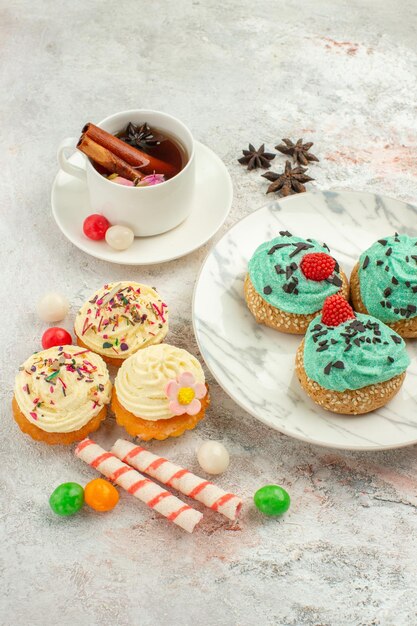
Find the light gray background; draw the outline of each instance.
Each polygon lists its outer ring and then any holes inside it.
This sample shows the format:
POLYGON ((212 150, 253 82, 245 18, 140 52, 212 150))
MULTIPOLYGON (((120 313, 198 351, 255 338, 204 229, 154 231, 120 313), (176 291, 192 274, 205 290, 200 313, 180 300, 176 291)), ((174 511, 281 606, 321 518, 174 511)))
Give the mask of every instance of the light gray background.
MULTIPOLYGON (((105 281, 131 278, 155 284, 171 305, 171 342, 197 353, 190 322, 193 283, 210 244, 187 258, 149 269, 112 266, 84 255, 65 240, 52 221, 49 198, 56 167, 55 150, 62 137, 77 135, 85 121, 97 121, 116 111, 140 106, 165 110, 185 120, 196 136, 224 159, 234 180, 234 206, 223 230, 264 203, 266 185, 257 173, 246 173, 235 161, 247 141, 273 146, 283 136, 311 138, 321 163, 310 168, 319 188, 365 189, 415 201, 417 192, 416 129, 417 58, 415 1, 339 0, 154 2, 127 0, 123 3, 76 0, 65 2, 0 1, 1 124, 0 128, 1 252, 1 461, 1 623, 10 626, 57 624, 145 626, 200 623, 209 626, 291 625, 328 626, 415 625, 416 525, 415 448, 376 454, 343 453, 310 447, 269 430, 241 411, 211 379, 213 404, 204 423, 177 441, 150 445, 154 449, 196 470, 195 449, 204 438, 218 438, 228 446, 232 461, 230 469, 218 482, 243 494, 247 503, 239 526, 231 526, 213 513, 191 537, 166 523, 126 495, 113 513, 101 516, 86 509, 74 519, 59 519, 48 510, 47 499, 54 486, 68 480, 87 481, 97 475, 65 450, 39 445, 21 435, 10 414, 12 381, 18 364, 37 348, 45 326, 36 317, 33 306, 44 290, 62 290, 72 301, 72 316, 65 321, 69 329, 76 309, 90 292, 105 281), (281 520, 263 518, 251 507, 251 496, 258 486, 275 481, 285 486, 294 500, 290 512, 281 520)), ((96 439, 109 444, 118 432, 110 419, 96 439)))

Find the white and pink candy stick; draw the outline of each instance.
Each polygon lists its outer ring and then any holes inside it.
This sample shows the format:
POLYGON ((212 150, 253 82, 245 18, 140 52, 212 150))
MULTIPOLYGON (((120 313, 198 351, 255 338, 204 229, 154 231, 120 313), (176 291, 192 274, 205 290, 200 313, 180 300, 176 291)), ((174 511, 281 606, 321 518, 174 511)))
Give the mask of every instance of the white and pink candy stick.
POLYGON ((148 478, 143 476, 133 468, 121 461, 113 454, 105 450, 90 439, 86 438, 78 444, 75 450, 75 455, 112 481, 165 517, 188 532, 192 532, 203 516, 200 512, 185 504, 169 492, 163 489, 148 478))
POLYGON ((218 487, 211 482, 197 476, 164 458, 156 455, 143 448, 123 439, 118 439, 110 450, 124 462, 151 476, 160 482, 202 503, 206 506, 222 514, 231 520, 235 520, 239 514, 242 504, 242 500, 234 494, 228 493, 218 487))

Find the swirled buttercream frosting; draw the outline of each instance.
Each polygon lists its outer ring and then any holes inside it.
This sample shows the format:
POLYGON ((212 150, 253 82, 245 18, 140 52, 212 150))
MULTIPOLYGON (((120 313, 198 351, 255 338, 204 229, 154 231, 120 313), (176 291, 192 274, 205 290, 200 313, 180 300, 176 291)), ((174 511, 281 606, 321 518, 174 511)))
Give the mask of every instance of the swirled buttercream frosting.
POLYGON ((20 410, 28 420, 42 430, 51 433, 65 433, 79 430, 101 411, 104 405, 110 403, 111 393, 111 385, 106 365, 100 356, 90 351, 77 346, 68 345, 61 347, 54 347, 34 354, 23 363, 16 377, 14 390, 15 398, 20 410))
POLYGON ((353 390, 392 379, 406 370, 410 362, 405 343, 397 333, 374 317, 357 313, 355 319, 350 319, 334 327, 323 324, 321 315, 313 319, 307 330, 304 347, 304 366, 307 376, 326 389, 338 391, 353 390))
POLYGON ((168 344, 161 344, 146 348, 137 352, 123 363, 117 374, 115 382, 115 388, 118 400, 121 405, 136 416, 146 420, 154 421, 164 419, 169 419, 177 415, 170 409, 170 400, 167 394, 167 386, 170 382, 179 378, 181 374, 188 373, 192 375, 196 383, 205 383, 205 378, 203 370, 198 360, 187 351, 168 344))
POLYGON ((94 293, 78 312, 75 323, 75 331, 80 340, 89 348, 95 352, 104 356, 119 359, 126 359, 140 349, 162 342, 168 331, 168 311, 167 306, 153 288, 143 284, 125 281, 116 283, 109 283, 94 293))
POLYGON ((305 239, 294 236, 287 232, 281 231, 280 236, 262 244, 258 247, 249 262, 248 271, 250 279, 256 291, 266 302, 276 308, 289 313, 306 315, 321 310, 325 298, 340 291, 342 284, 339 267, 336 262, 334 272, 327 279, 318 281, 306 278, 301 269, 301 262, 304 255, 314 253, 329 253, 328 246, 312 239, 305 239))
POLYGON ((417 238, 396 234, 393 236, 382 238, 376 242, 362 254, 359 260, 359 282, 361 298, 363 303, 370 314, 385 322, 393 322, 417 316, 417 238))

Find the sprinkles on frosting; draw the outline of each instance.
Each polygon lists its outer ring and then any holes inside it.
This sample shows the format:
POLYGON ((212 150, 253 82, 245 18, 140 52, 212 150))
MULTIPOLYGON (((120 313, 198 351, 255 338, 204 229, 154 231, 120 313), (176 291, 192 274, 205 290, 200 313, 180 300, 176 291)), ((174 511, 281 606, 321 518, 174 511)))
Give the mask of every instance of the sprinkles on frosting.
POLYGON ((302 314, 310 314, 319 311, 326 297, 338 292, 343 284, 338 263, 336 261, 332 274, 323 280, 317 281, 309 280, 302 272, 301 263, 304 256, 311 252, 320 252, 328 254, 329 249, 326 244, 322 244, 312 239, 304 239, 294 236, 288 231, 280 231, 280 236, 259 246, 250 260, 248 270, 251 281, 256 291, 271 305, 289 313, 302 314))
MULTIPOLYGON (((57 353, 55 358, 45 357, 40 353, 29 370, 22 366, 18 369, 34 380, 46 382, 45 389, 49 390, 49 394, 44 394, 42 401, 39 396, 32 399, 33 407, 29 414, 35 421, 44 416, 43 411, 49 406, 53 407, 55 403, 54 398, 55 394, 66 397, 68 385, 63 381, 62 372, 72 375, 74 384, 86 384, 91 385, 88 394, 92 404, 92 408, 99 406, 104 406, 101 395, 105 388, 103 384, 96 380, 104 376, 97 371, 97 367, 92 364, 86 355, 91 354, 89 350, 84 350, 69 354, 62 346, 55 349, 57 353)), ((22 385, 22 391, 30 396, 31 390, 30 381, 22 385)))
POLYGON ((403 319, 408 319, 417 315, 417 254, 412 253, 416 251, 417 239, 396 233, 394 236, 380 239, 361 255, 359 263, 359 277, 361 298, 367 311, 371 314, 385 322, 394 322, 403 319))
POLYGON ((80 332, 77 332, 81 340, 88 344, 92 349, 99 349, 104 352, 111 352, 114 356, 125 358, 129 352, 138 348, 138 340, 141 344, 154 343, 148 339, 156 337, 167 323, 167 306, 158 296, 155 290, 151 293, 142 291, 144 286, 137 286, 137 283, 128 284, 124 283, 118 283, 112 287, 107 283, 104 287, 104 293, 99 297, 97 293, 88 303, 92 306, 80 309, 78 316, 85 315, 82 326, 78 323, 76 330, 81 326, 80 332), (133 328, 138 331, 132 333, 133 328))
POLYGON ((306 334, 304 352, 304 363, 307 376, 325 388, 340 391, 347 389, 355 389, 387 380, 403 372, 409 364, 409 359, 404 342, 401 337, 380 321, 368 315, 356 314, 356 318, 348 320, 336 326, 328 326, 322 322, 322 317, 315 318, 311 323, 306 334))

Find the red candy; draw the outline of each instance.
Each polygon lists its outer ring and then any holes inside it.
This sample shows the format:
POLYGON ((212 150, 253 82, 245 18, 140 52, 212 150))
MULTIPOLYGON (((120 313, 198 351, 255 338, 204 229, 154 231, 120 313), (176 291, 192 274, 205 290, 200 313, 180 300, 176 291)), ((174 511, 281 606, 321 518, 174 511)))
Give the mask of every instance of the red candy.
POLYGON ((354 319, 355 315, 353 309, 344 297, 339 294, 334 294, 334 295, 327 297, 324 303, 322 313, 322 322, 328 326, 336 326, 350 319, 354 319))
POLYGON ((86 236, 91 239, 96 241, 104 239, 106 232, 110 226, 109 222, 103 215, 97 214, 92 214, 85 219, 83 225, 83 231, 86 236))
POLYGON ((310 279, 314 281, 321 281, 331 276, 336 266, 336 261, 329 255, 320 251, 319 253, 310 253, 305 255, 302 260, 300 266, 301 270, 307 279, 310 279))
POLYGON ((57 327, 52 327, 48 329, 43 333, 41 344, 42 343, 42 348, 47 349, 56 346, 68 345, 72 344, 72 338, 69 332, 63 328, 57 327))

